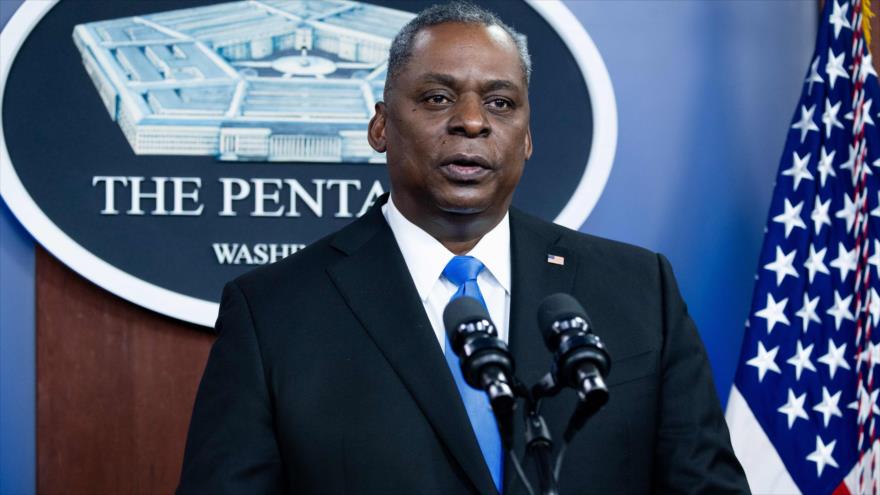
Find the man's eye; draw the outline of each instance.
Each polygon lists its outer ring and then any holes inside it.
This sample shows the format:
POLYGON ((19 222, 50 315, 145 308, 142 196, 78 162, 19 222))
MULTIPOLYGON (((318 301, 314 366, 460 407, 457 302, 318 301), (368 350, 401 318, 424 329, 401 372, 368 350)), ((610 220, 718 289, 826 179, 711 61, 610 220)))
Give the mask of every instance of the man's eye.
POLYGON ((431 95, 426 98, 426 102, 433 104, 444 104, 449 102, 450 101, 446 96, 442 95, 431 95))
POLYGON ((508 100, 501 98, 496 98, 489 101, 489 105, 494 109, 505 110, 512 108, 513 104, 508 100))

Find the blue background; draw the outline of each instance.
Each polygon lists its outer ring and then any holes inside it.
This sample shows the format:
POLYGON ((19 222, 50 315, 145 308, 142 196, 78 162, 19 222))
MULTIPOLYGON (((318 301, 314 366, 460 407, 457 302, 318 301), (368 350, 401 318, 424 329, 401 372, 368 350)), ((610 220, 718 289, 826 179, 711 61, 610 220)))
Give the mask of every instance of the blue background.
MULTIPOLYGON (((672 262, 682 291, 708 348, 721 401, 725 403, 736 365, 773 184, 783 146, 813 48, 818 11, 816 3, 808 1, 746 2, 737 1, 613 2, 563 0, 588 30, 607 64, 616 94, 619 117, 618 144, 614 167, 601 199, 581 230, 636 244, 667 254, 672 262)), ((33 240, 4 205, 0 205, 0 494, 34 493, 35 489, 35 381, 33 240)), ((0 25, 4 25, 20 1, 0 0, 0 25)), ((540 104, 539 96, 533 94, 533 104, 540 104)))

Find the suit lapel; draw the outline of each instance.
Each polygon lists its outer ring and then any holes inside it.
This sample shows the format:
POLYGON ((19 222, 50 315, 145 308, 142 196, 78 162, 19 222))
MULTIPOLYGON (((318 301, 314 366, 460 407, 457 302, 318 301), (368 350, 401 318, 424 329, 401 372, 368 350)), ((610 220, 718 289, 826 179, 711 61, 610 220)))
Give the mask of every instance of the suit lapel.
MULTIPOLYGON (((511 209, 511 234, 512 290, 509 340, 511 351, 514 356, 518 378, 530 386, 538 381, 550 368, 552 356, 545 346, 537 322, 537 308, 546 296, 559 292, 571 293, 579 259, 572 252, 557 244, 559 232, 516 211, 511 209), (548 262, 548 254, 561 257, 565 260, 563 265, 548 262)), ((514 423, 514 450, 521 455, 524 449, 523 441, 524 437, 522 415, 517 414, 514 423)), ((505 464, 505 487, 510 486, 516 475, 509 460, 505 464)))
POLYGON ((480 493, 488 494, 495 493, 493 481, 484 461, 453 379, 398 246, 377 204, 367 215, 339 233, 333 240, 333 246, 349 255, 328 269, 331 278, 356 316, 414 398, 440 439, 452 454, 480 493))

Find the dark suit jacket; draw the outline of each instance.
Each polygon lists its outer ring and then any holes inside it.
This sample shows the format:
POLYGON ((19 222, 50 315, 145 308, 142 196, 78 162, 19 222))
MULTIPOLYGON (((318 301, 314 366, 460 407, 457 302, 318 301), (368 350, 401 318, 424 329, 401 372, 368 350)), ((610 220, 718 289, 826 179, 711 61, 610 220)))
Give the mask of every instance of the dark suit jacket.
MULTIPOLYGON (((217 327, 218 334, 199 389, 189 431, 179 493, 334 493, 413 494, 496 493, 450 373, 394 237, 377 206, 366 215, 337 233, 280 262, 242 276, 225 287, 217 327)), ((703 346, 678 291, 668 261, 643 249, 587 236, 511 210, 512 296, 509 339, 519 378, 531 385, 549 370, 551 359, 536 324, 536 308, 546 295, 567 291, 583 304, 614 360, 609 377, 610 401, 581 431, 569 448, 561 475, 560 493, 747 493, 743 471, 733 454, 703 346), (546 263, 548 253, 565 257, 564 266, 546 263)), ((566 392, 546 402, 542 411, 558 442, 576 401, 573 392, 566 392)), ((505 471, 505 493, 524 493, 508 460, 505 471)), ((516 420, 517 451, 522 455, 522 421, 516 420)))

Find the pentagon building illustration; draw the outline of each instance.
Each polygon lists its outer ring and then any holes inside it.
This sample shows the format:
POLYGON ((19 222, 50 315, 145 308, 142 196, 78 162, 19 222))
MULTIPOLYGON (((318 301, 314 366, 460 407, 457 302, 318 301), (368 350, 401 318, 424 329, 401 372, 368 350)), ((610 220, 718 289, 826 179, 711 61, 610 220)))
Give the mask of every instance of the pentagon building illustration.
POLYGON ((72 34, 87 71, 109 113, 118 124, 136 155, 210 155, 225 161, 384 162, 384 155, 376 153, 367 144, 366 133, 375 102, 381 98, 387 69, 387 55, 393 36, 415 14, 346 0, 249 0, 80 24, 72 34))

